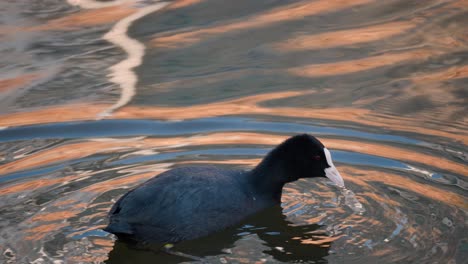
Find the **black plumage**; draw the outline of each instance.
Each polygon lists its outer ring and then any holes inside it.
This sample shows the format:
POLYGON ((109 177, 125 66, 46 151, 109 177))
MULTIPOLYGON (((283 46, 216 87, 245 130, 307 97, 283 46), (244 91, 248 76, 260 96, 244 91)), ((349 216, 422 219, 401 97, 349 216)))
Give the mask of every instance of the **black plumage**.
POLYGON ((152 242, 176 242, 195 239, 226 228, 257 212, 280 203, 283 185, 301 178, 328 176, 327 170, 333 169, 338 173, 331 162, 322 143, 312 136, 304 134, 290 138, 275 148, 251 171, 227 169, 213 166, 192 166, 176 168, 163 173, 149 180, 121 197, 111 210, 109 214, 110 221, 105 230, 115 234, 120 238, 152 242))

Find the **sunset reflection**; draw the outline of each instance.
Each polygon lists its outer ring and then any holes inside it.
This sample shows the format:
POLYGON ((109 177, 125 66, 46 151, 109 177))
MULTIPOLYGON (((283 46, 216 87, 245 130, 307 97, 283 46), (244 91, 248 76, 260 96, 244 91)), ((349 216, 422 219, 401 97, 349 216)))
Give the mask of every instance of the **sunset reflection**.
POLYGON ((349 1, 341 0, 331 1, 319 0, 314 2, 307 1, 303 1, 273 9, 249 18, 218 26, 193 30, 188 32, 178 33, 167 36, 159 36, 153 39, 152 44, 154 47, 173 48, 180 48, 185 47, 214 36, 230 32, 274 25, 274 24, 294 20, 300 20, 307 16, 329 12, 336 12, 336 11, 371 2, 373 0, 361 0, 349 1))
POLYGON ((432 50, 424 50, 420 49, 401 53, 389 53, 361 59, 341 61, 340 62, 320 64, 308 65, 289 69, 290 73, 301 76, 314 77, 333 75, 340 75, 353 73, 381 67, 388 66, 407 61, 423 60, 442 53, 440 51, 432 50))
POLYGON ((46 24, 36 26, 25 29, 28 30, 34 31, 53 30, 72 30, 78 27, 88 27, 112 23, 117 21, 135 12, 137 9, 132 7, 127 4, 121 4, 123 5, 109 7, 105 7, 97 9, 82 10, 76 13, 60 18, 48 21, 46 24))
POLYGON ((451 67, 447 69, 445 69, 441 71, 437 71, 433 73, 429 73, 417 74, 413 77, 410 79, 414 82, 418 84, 425 84, 429 82, 440 82, 465 78, 468 78, 468 66, 461 66, 459 67, 451 67))
MULTIPOLYGON (((18 0, 0 3, 0 8, 6 15, 0 28, 1 52, 4 59, 0 84, 0 263, 113 263, 112 253, 128 254, 114 235, 102 230, 108 223, 108 212, 119 198, 140 184, 173 168, 208 165, 249 171, 262 161, 267 152, 294 134, 309 133, 317 137, 332 153, 335 165, 344 179, 346 188, 340 188, 324 177, 300 179, 285 185, 274 215, 260 225, 243 223, 215 242, 224 248, 218 255, 193 253, 190 244, 176 245, 181 252, 203 258, 200 262, 292 262, 373 263, 383 260, 406 263, 458 263, 464 260, 466 213, 468 122, 466 98, 468 35, 466 29, 468 0, 423 1, 325 0, 219 2, 203 0, 148 1, 130 0, 90 0, 36 1, 18 0), (306 259, 315 249, 323 255, 316 259, 306 259)), ((169 254, 134 250, 134 262, 147 252, 151 263, 178 262, 169 254)), ((213 249, 205 243, 198 243, 208 251, 213 249)), ((249 182, 242 190, 252 189, 249 182)), ((204 230, 203 224, 194 228, 204 230)))
POLYGON ((312 49, 332 48, 338 46, 351 45, 359 43, 375 41, 390 37, 398 34, 402 34, 416 26, 416 24, 411 22, 393 22, 389 23, 361 28, 356 28, 348 30, 343 30, 312 35, 300 35, 296 37, 274 45, 277 50, 284 52, 288 52, 312 49))
POLYGON ((4 187, 0 187, 0 196, 4 195, 17 194, 21 192, 38 190, 44 187, 48 187, 50 186, 62 184, 75 179, 79 178, 79 176, 69 176, 60 178, 46 179, 35 179, 24 182, 6 186, 4 187))
POLYGON ((168 7, 168 9, 175 9, 182 8, 197 4, 204 2, 204 0, 179 0, 172 2, 168 7))
POLYGON ((41 223, 42 224, 31 228, 27 230, 28 235, 24 238, 27 240, 38 241, 48 236, 55 231, 60 229, 68 225, 66 222, 60 221, 62 222, 56 222, 51 224, 47 224, 41 223))
MULTIPOLYGON (((110 118, 115 119, 147 119, 178 120, 204 118, 221 116, 250 115, 271 115, 287 117, 318 119, 336 121, 353 122, 357 124, 386 128, 395 131, 413 132, 423 134, 443 137, 458 140, 468 145, 468 135, 461 133, 448 132, 441 129, 433 129, 414 125, 416 121, 410 118, 379 114, 368 109, 351 107, 314 109, 297 107, 276 107, 272 108, 261 106, 260 103, 271 100, 308 94, 312 92, 298 92, 290 91, 261 94, 243 97, 242 98, 199 105, 172 107, 155 106, 149 107, 127 106, 117 111, 110 118)), ((93 120, 110 105, 88 104, 67 105, 45 108, 30 112, 11 113, 0 116, 0 127, 6 127, 61 122, 93 120)))
MULTIPOLYGON (((425 197, 451 205, 460 207, 467 211, 468 207, 468 203, 464 196, 455 193, 447 192, 444 190, 425 183, 419 183, 401 175, 393 174, 372 170, 361 170, 347 166, 340 166, 340 170, 342 170, 344 175, 351 174, 358 174, 357 180, 358 179, 371 183, 371 182, 382 183, 386 185, 411 191, 421 196, 425 197)), ((353 181, 355 177, 345 177, 345 181, 353 181)))
POLYGON ((31 74, 26 74, 11 78, 4 79, 0 79, 0 97, 2 93, 9 92, 16 89, 21 88, 29 84, 40 77, 40 74, 36 73, 29 73, 31 74))
MULTIPOLYGON (((284 136, 240 132, 236 133, 217 133, 188 137, 155 138, 128 140, 91 141, 60 146, 49 150, 42 151, 0 166, 0 174, 5 174, 14 172, 18 170, 23 170, 81 158, 95 154, 102 153, 113 153, 138 149, 163 148, 167 148, 173 146, 192 146, 240 144, 257 144, 275 146, 283 141, 288 137, 284 136)), ((326 138, 321 140, 328 148, 372 155, 398 160, 413 162, 430 166, 436 164, 437 168, 453 172, 457 174, 468 175, 468 167, 463 165, 440 157, 436 157, 400 148, 378 144, 326 138)))
MULTIPOLYGON (((68 225, 67 220, 78 215, 80 213, 86 208, 90 208, 91 204, 79 202, 82 200, 67 200, 65 203, 58 201, 48 205, 43 210, 32 217, 27 222, 33 226, 26 230, 26 240, 40 240, 54 231, 58 230, 68 225)), ((159 171, 155 166, 153 171, 145 173, 132 175, 94 184, 80 190, 83 194, 77 197, 83 199, 84 195, 94 194, 89 197, 93 197, 95 194, 99 194, 118 188, 127 188, 155 176, 156 175, 165 171, 164 167, 168 165, 159 164, 159 171)), ((107 208, 94 216, 98 218, 104 218, 112 204, 108 201, 107 208)), ((89 230, 93 230, 97 227, 89 227, 89 230)), ((81 234, 87 230, 80 230, 81 234)), ((76 235, 80 233, 72 234, 69 235, 76 235)), ((88 215, 88 218, 93 217, 88 215)))

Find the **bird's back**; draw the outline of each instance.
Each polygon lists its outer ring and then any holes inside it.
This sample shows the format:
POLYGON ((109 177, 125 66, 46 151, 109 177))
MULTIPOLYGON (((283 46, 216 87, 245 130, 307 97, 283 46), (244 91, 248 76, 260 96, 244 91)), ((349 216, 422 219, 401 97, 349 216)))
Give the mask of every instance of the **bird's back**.
POLYGON ((166 172, 150 180, 123 196, 110 211, 110 222, 106 230, 119 236, 129 237, 139 241, 172 242, 194 239, 225 228, 234 224, 253 213, 264 208, 266 204, 256 199, 245 183, 245 179, 248 175, 244 171, 223 169, 210 166, 176 168, 166 172))

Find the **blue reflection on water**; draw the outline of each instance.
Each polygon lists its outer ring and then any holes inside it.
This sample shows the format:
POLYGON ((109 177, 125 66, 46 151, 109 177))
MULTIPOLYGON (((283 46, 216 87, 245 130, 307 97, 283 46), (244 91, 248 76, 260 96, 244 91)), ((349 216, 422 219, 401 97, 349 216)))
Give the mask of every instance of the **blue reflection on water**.
POLYGON ((423 145, 422 141, 400 136, 363 132, 351 129, 336 128, 303 124, 257 121, 253 119, 230 117, 224 117, 220 118, 212 118, 181 121, 129 120, 107 120, 76 122, 70 122, 8 128, 0 131, 0 142, 23 140, 60 138, 64 139, 81 138, 116 137, 147 136, 168 136, 187 135, 199 133, 227 132, 238 131, 245 131, 285 133, 308 133, 316 135, 331 135, 351 137, 382 141, 386 141, 418 145, 423 145))

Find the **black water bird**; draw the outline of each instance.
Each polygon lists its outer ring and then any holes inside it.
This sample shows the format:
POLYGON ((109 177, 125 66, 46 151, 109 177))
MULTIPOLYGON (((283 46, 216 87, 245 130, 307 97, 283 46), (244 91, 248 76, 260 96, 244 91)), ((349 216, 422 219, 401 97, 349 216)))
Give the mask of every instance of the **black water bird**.
POLYGON ((172 169, 161 174, 151 179, 122 196, 112 208, 109 214, 109 225, 103 230, 117 235, 120 239, 154 243, 173 243, 200 238, 234 225, 253 214, 281 203, 282 188, 286 183, 295 181, 301 178, 327 177, 337 185, 343 187, 344 183, 341 176, 333 164, 330 153, 319 140, 312 136, 305 134, 289 138, 271 151, 255 168, 250 171, 228 169, 211 166, 191 166, 172 169))

